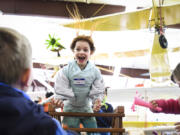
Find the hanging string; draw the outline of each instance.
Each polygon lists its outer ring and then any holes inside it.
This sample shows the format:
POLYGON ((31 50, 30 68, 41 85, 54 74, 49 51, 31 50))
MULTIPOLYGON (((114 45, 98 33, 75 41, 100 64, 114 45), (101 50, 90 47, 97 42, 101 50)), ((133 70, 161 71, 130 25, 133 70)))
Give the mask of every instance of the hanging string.
POLYGON ((160 32, 160 35, 164 34, 163 33, 163 28, 162 30, 163 25, 162 22, 161 9, 161 0, 159 0, 159 10, 160 22, 160 30, 159 28, 160 32))
POLYGON ((98 13, 104 8, 105 4, 104 4, 94 13, 93 13, 92 17, 96 16, 97 14, 98 13))

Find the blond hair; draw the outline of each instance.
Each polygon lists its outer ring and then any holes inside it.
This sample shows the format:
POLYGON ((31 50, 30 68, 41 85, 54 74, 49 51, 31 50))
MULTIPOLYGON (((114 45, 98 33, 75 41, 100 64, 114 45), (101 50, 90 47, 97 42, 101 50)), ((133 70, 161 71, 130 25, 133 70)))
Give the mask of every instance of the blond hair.
POLYGON ((27 38, 18 32, 12 29, 8 28, 0 27, 0 82, 2 82, 10 85, 14 84, 19 81, 20 78, 24 71, 32 66, 32 49, 30 44, 27 38))

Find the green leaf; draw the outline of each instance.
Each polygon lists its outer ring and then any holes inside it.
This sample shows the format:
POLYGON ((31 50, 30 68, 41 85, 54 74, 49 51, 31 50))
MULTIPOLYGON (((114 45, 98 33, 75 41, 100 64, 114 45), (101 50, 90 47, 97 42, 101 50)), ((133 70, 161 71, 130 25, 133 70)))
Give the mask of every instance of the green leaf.
POLYGON ((64 49, 66 48, 60 44, 58 44, 58 47, 64 49))
POLYGON ((60 38, 58 38, 60 37, 56 38, 54 33, 53 36, 50 34, 48 34, 49 39, 46 39, 44 44, 48 46, 46 47, 48 50, 48 47, 51 51, 54 50, 52 51, 64 49, 66 48, 59 42, 60 38))
POLYGON ((49 45, 46 47, 49 48, 51 46, 49 45))
POLYGON ((51 40, 51 35, 49 33, 49 37, 51 40))

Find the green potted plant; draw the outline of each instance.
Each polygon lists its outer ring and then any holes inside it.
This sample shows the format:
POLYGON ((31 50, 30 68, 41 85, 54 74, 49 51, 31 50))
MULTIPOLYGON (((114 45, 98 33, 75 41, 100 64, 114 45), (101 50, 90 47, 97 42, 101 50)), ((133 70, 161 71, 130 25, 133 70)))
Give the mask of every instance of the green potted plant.
POLYGON ((67 49, 59 42, 60 38, 56 38, 54 34, 52 37, 49 33, 48 37, 49 35, 49 39, 46 40, 45 45, 47 45, 47 49, 49 49, 54 52, 57 52, 57 56, 60 57, 61 55, 60 56, 60 51, 63 49, 67 49))

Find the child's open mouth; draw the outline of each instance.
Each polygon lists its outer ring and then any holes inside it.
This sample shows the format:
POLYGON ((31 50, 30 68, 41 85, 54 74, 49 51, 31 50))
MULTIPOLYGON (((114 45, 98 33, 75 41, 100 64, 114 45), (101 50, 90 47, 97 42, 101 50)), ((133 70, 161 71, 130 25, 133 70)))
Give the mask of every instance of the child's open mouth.
POLYGON ((84 62, 85 58, 84 56, 80 56, 82 57, 78 57, 79 62, 82 63, 84 62))

